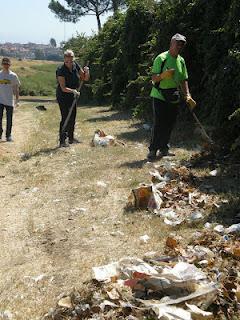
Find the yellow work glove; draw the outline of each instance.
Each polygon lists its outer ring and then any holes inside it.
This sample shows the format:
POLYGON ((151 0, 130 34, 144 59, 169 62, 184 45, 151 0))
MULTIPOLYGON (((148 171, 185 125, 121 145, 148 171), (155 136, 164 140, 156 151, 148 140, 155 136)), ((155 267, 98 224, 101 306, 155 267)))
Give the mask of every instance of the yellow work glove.
POLYGON ((160 74, 161 80, 166 79, 171 79, 173 76, 175 71, 174 69, 170 69, 165 71, 164 71, 160 74))
POLYGON ((191 111, 196 107, 196 101, 190 96, 192 95, 187 95, 186 98, 186 102, 188 106, 191 111))

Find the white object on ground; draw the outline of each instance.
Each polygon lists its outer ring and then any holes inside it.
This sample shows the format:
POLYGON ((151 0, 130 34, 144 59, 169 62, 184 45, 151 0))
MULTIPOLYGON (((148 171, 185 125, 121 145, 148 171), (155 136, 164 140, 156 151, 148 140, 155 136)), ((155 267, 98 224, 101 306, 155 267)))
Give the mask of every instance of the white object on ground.
POLYGON ((227 228, 226 227, 226 232, 229 233, 240 233, 240 223, 236 224, 234 224, 227 228))
POLYGON ((215 226, 213 230, 219 233, 224 233, 225 231, 225 229, 223 225, 219 225, 215 226))
POLYGON ((141 242, 146 243, 150 240, 150 237, 149 236, 145 234, 145 235, 139 237, 141 238, 139 238, 141 242))

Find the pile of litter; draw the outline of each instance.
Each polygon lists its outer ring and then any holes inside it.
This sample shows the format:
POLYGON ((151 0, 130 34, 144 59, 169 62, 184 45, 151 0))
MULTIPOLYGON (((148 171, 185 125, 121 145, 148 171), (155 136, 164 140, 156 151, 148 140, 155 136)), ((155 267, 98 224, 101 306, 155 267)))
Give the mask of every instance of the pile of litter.
POLYGON ((214 192, 211 186, 204 186, 208 194, 200 191, 199 188, 200 181, 193 175, 189 169, 184 166, 176 167, 178 166, 168 164, 152 170, 150 172, 152 183, 150 184, 142 184, 137 188, 131 191, 126 208, 129 209, 147 209, 162 217, 163 217, 165 223, 172 226, 178 225, 184 222, 192 223, 200 221, 204 218, 204 212, 215 206, 219 207, 221 202, 214 192))
POLYGON ((121 142, 114 137, 110 135, 104 134, 106 133, 102 130, 99 129, 95 131, 91 144, 91 146, 95 147, 98 146, 104 147, 108 146, 121 145, 125 145, 123 144, 125 143, 121 142))
POLYGON ((76 292, 61 297, 55 310, 51 310, 44 318, 46 320, 55 319, 126 319, 130 320, 145 319, 179 320, 210 319, 234 319, 234 314, 239 320, 240 310, 240 283, 239 279, 240 253, 239 249, 240 239, 236 233, 223 236, 213 230, 206 229, 193 235, 193 240, 185 247, 180 243, 181 239, 170 235, 166 240, 164 255, 156 252, 146 253, 143 260, 131 257, 124 258, 117 262, 102 266, 93 268, 93 279, 87 288, 87 292, 76 292))

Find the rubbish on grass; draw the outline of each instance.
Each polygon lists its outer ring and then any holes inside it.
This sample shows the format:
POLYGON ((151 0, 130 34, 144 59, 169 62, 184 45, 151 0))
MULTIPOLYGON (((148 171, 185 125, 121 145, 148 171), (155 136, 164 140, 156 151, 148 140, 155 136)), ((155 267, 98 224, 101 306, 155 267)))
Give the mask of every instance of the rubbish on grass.
POLYGON ((152 309, 158 317, 158 319, 163 320, 177 320, 175 319, 182 320, 192 320, 191 313, 188 311, 178 307, 172 306, 166 306, 162 304, 154 304, 156 305, 152 305, 152 309))
POLYGON ((118 263, 114 262, 116 263, 110 263, 112 264, 105 265, 98 267, 94 267, 92 268, 94 276, 94 280, 95 279, 99 281, 106 281, 111 279, 111 277, 117 276, 118 273, 117 270, 118 263))
POLYGON ((142 235, 144 236, 140 236, 140 238, 139 238, 141 242, 146 243, 150 240, 150 237, 147 235, 142 235))
POLYGON ((159 211, 159 215, 164 217, 164 223, 168 225, 175 226, 180 225, 184 220, 184 218, 179 216, 177 213, 170 208, 164 208, 159 211))
POLYGON ((201 320, 206 319, 211 320, 209 319, 214 319, 213 317, 213 313, 211 312, 207 312, 202 310, 195 305, 190 304, 186 303, 186 306, 190 309, 192 314, 195 317, 192 319, 200 319, 198 320, 203 319, 201 320))
POLYGON ((47 277, 47 275, 45 274, 40 274, 42 275, 34 276, 24 276, 25 279, 29 279, 37 283, 47 277))
POLYGON ((71 298, 72 297, 69 296, 61 298, 58 302, 58 306, 66 308, 70 308, 69 309, 73 307, 72 303, 71 298))
POLYGON ((225 229, 223 225, 218 225, 216 226, 215 226, 213 230, 221 234, 225 232, 225 229))
MULTIPOLYGON (((72 309, 57 307, 55 312, 59 319, 69 314, 70 319, 75 319, 76 313, 80 319, 117 319, 134 320, 146 318, 156 319, 213 320, 225 313, 228 319, 232 319, 234 314, 239 319, 240 288, 238 276, 239 270, 240 241, 237 234, 228 235, 228 241, 223 241, 223 236, 209 228, 192 234, 192 239, 189 244, 184 247, 175 234, 170 234, 166 240, 165 250, 163 255, 159 252, 147 252, 143 260, 131 257, 125 258, 108 265, 94 268, 95 279, 99 279, 97 284, 95 280, 88 284, 88 291, 84 294, 79 294, 78 298, 71 295, 73 305, 72 309), (214 315, 208 311, 210 306, 214 315)), ((52 319, 50 313, 45 320, 52 319)))
POLYGON ((35 107, 38 111, 47 111, 47 108, 43 105, 39 105, 35 107))
POLYGON ((166 240, 166 246, 172 249, 173 249, 177 248, 178 244, 178 243, 177 239, 174 238, 169 236, 166 240))
POLYGON ((217 176, 218 172, 218 170, 216 169, 214 170, 213 170, 209 173, 211 177, 212 176, 217 176))
POLYGON ((167 176, 162 177, 158 170, 153 170, 149 171, 149 172, 152 177, 152 182, 155 183, 164 182, 169 180, 169 178, 165 177, 167 176))
POLYGON ((4 310, 6 311, 0 311, 0 319, 7 320, 12 320, 13 318, 13 314, 8 310, 4 310))
POLYGON ((236 224, 234 224, 227 228, 226 229, 225 231, 228 233, 240 233, 240 223, 236 224))
POLYGON ((212 224, 207 222, 207 223, 204 224, 204 227, 207 229, 211 229, 212 228, 212 224))
POLYGON ((155 210, 153 209, 159 210, 161 206, 162 202, 161 196, 162 196, 161 192, 158 190, 152 185, 144 185, 137 188, 138 189, 133 189, 131 194, 128 199, 127 209, 128 208, 133 208, 144 209, 155 210))
POLYGON ((104 134, 106 133, 102 130, 99 129, 95 131, 91 144, 91 146, 95 147, 98 146, 105 147, 111 145, 124 145, 126 144, 118 140, 116 140, 116 138, 110 135, 104 134))
POLYGON ((105 182, 101 181, 97 181, 97 186, 104 187, 104 188, 108 186, 107 185, 105 182))
POLYGON ((204 218, 202 213, 199 211, 194 211, 194 213, 193 211, 187 219, 189 222, 196 222, 202 220, 204 218))

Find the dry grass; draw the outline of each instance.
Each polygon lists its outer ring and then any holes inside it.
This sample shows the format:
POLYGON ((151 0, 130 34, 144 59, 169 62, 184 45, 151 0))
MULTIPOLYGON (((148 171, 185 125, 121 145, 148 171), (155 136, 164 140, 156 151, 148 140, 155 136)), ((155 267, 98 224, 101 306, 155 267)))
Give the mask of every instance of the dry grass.
MULTIPOLYGON (((1 295, 0 302, 0 310, 10 310, 14 315, 14 319, 37 319, 55 305, 57 297, 64 292, 70 292, 74 287, 80 288, 84 282, 91 277, 91 268, 127 256, 141 256, 148 251, 160 251, 168 233, 191 235, 187 226, 177 230, 169 229, 159 218, 144 211, 129 213, 124 210, 130 190, 141 182, 148 182, 150 166, 145 163, 147 134, 137 122, 130 121, 126 116, 108 110, 108 107, 79 108, 76 132, 83 143, 64 149, 56 149, 57 143, 59 112, 56 105, 48 104, 46 112, 40 112, 27 103, 16 114, 14 127, 16 142, 9 147, 11 156, 8 162, 1 164, 5 178, 1 179, 1 194, 0 213, 1 225, 0 250, 2 257, 0 264, 1 271, 0 286, 1 295), (118 136, 127 143, 126 147, 119 146, 108 148, 91 148, 90 143, 94 131, 99 128, 107 133, 118 136), (138 238, 146 233, 151 237, 148 243, 142 244, 138 238), (98 181, 106 182, 106 187, 99 186, 98 181), (39 281, 30 277, 44 275, 39 281)), ((186 160, 193 153, 176 147, 175 151, 181 160, 186 160)))

